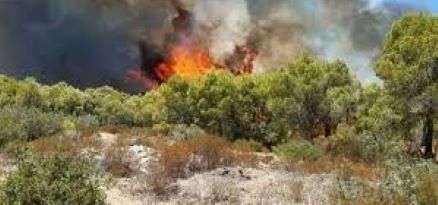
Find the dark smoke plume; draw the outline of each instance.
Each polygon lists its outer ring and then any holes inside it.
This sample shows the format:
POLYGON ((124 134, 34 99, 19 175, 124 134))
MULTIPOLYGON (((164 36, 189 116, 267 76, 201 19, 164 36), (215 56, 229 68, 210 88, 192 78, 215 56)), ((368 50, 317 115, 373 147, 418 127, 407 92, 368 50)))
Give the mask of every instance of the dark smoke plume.
POLYGON ((81 87, 111 85, 123 90, 133 90, 132 86, 125 82, 124 76, 129 69, 142 68, 147 76, 153 76, 155 66, 166 59, 167 46, 177 39, 174 34, 186 32, 208 49, 213 59, 219 63, 226 65, 233 56, 233 52, 240 46, 249 46, 259 52, 255 65, 257 71, 273 69, 302 52, 312 51, 324 57, 332 58, 336 57, 346 59, 360 79, 368 80, 374 77, 370 64, 371 60, 378 54, 380 44, 392 21, 406 12, 415 9, 399 4, 386 4, 371 8, 368 1, 361 0, 215 0, 22 0, 1 0, 0 5, 0 72, 20 77, 33 76, 46 83, 65 81, 81 87), (175 22, 185 13, 191 16, 189 21, 175 22))

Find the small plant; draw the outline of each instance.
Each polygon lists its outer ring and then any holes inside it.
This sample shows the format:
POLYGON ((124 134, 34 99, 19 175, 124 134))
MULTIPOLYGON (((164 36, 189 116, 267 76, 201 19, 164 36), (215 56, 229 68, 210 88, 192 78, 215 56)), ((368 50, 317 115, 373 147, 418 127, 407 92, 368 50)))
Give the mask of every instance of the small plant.
POLYGON ((195 125, 183 125, 179 124, 177 125, 173 125, 170 130, 169 135, 173 138, 177 140, 187 140, 194 137, 198 137, 206 134, 204 130, 195 125))
POLYGON ((87 159, 64 157, 60 155, 50 155, 48 156, 34 155, 21 161, 18 166, 18 170, 8 176, 5 182, 1 184, 0 191, 0 201, 5 205, 14 204, 83 204, 87 205, 104 204, 105 197, 104 193, 100 190, 99 179, 99 175, 87 159))
POLYGON ((274 147, 274 152, 281 157, 286 160, 291 161, 302 161, 313 162, 317 160, 324 155, 324 151, 322 148, 317 145, 315 145, 308 141, 304 140, 292 140, 288 142, 274 147))
POLYGON ((233 148, 239 151, 250 152, 261 152, 263 149, 263 145, 259 142, 254 141, 256 140, 251 140, 239 139, 233 142, 233 148))
POLYGON ((115 177, 128 177, 132 175, 134 171, 130 167, 128 148, 128 142, 125 138, 121 137, 117 137, 117 138, 114 144, 109 147, 105 148, 104 147, 103 153, 104 151, 104 168, 115 177))
POLYGON ((21 125, 19 120, 16 116, 16 112, 14 109, 8 108, 1 108, 0 111, 0 147, 4 147, 5 146, 9 143, 13 141, 21 141, 25 140, 26 135, 26 131, 22 125, 21 125))
POLYGON ((210 200, 208 204, 218 204, 222 203, 231 204, 239 204, 239 197, 238 193, 239 193, 238 189, 234 183, 230 181, 221 181, 217 180, 219 181, 214 181, 211 186, 211 195, 210 200))

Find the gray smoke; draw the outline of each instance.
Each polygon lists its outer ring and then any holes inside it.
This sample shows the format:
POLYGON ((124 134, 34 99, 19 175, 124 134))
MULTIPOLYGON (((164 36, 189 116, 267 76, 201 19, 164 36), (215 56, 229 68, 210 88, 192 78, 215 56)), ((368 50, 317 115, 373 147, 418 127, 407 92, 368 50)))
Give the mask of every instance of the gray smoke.
POLYGON ((374 81, 376 77, 372 69, 372 61, 378 54, 381 43, 392 22, 408 11, 420 10, 406 5, 396 4, 385 4, 378 6, 372 5, 366 0, 279 0, 269 1, 263 0, 211 0, 199 2, 195 10, 198 24, 201 24, 200 28, 207 28, 210 32, 209 38, 211 53, 221 55, 215 59, 222 59, 228 55, 231 55, 233 46, 248 42, 260 53, 255 66, 257 71, 263 71, 277 68, 296 56, 304 52, 312 52, 327 58, 340 58, 346 60, 353 71, 362 81, 374 81))
POLYGON ((89 0, 1 0, 0 5, 0 72, 20 77, 33 76, 46 83, 52 83, 60 81, 66 81, 77 86, 84 87, 110 85, 123 89, 129 89, 123 77, 127 70, 137 68, 140 60, 138 56, 137 45, 138 40, 143 39, 156 43, 163 41, 164 32, 171 29, 167 18, 173 14, 168 10, 170 1, 145 1, 89 0))
POLYGON ((141 62, 138 50, 138 41, 147 42, 150 54, 162 53, 168 33, 172 32, 172 19, 177 15, 175 7, 182 7, 192 12, 194 16, 194 32, 199 39, 210 51, 214 59, 220 62, 232 55, 235 45, 249 45, 261 53, 256 62, 256 70, 261 71, 273 69, 301 53, 310 51, 327 58, 341 58, 346 60, 361 80, 366 81, 375 78, 371 66, 372 59, 378 54, 380 44, 392 21, 413 8, 397 4, 387 4, 371 8, 368 1, 362 0, 204 0, 40 0, 1 0, 0 5, 0 72, 19 77, 33 76, 46 83, 65 81, 81 87, 111 85, 124 90, 130 89, 123 77, 128 70, 138 68, 141 62))

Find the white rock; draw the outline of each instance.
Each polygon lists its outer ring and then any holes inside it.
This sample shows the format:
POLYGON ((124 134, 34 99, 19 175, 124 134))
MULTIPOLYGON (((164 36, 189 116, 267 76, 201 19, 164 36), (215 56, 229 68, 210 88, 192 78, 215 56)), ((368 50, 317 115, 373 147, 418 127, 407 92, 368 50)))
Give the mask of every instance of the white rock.
POLYGON ((99 134, 98 132, 98 137, 103 147, 106 148, 113 146, 117 141, 118 136, 114 134, 102 132, 100 132, 99 134))

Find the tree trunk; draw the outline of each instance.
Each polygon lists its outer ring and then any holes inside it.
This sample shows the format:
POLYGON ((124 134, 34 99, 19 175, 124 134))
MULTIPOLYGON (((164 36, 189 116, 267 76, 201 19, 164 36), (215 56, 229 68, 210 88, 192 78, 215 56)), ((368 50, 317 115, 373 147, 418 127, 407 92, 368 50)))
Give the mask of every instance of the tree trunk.
POLYGON ((421 145, 421 151, 423 155, 423 158, 428 159, 432 158, 434 157, 433 148, 433 135, 434 133, 432 113, 428 113, 425 118, 424 120, 423 127, 423 133, 421 145))
POLYGON ((325 123, 324 130, 324 134, 326 138, 331 136, 332 134, 332 125, 331 127, 330 123, 325 123))

